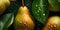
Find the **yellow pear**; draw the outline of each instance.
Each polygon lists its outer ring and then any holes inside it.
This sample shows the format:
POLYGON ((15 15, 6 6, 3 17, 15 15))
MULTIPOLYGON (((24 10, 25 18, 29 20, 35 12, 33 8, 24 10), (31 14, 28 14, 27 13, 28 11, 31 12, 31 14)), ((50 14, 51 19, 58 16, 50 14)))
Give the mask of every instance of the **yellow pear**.
POLYGON ((10 5, 10 1, 8 0, 4 0, 6 8, 7 7, 10 5))
POLYGON ((6 9, 10 4, 10 1, 8 0, 0 0, 0 15, 4 13, 6 9))
POLYGON ((18 11, 18 12, 14 21, 14 29, 17 30, 33 30, 34 28, 34 24, 33 19, 32 19, 28 9, 25 5, 24 7, 22 6, 21 6, 18 11))
POLYGON ((58 16, 53 16, 49 18, 48 19, 47 23, 43 29, 44 30, 60 30, 60 17, 58 16))

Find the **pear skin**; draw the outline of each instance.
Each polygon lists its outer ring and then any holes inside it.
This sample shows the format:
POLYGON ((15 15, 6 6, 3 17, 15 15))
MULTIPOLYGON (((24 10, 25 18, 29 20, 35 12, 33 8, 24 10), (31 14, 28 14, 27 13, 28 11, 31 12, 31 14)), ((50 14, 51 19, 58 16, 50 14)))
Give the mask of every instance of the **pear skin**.
POLYGON ((10 4, 10 1, 8 0, 0 0, 0 15, 4 13, 6 9, 10 4))
POLYGON ((5 10, 5 5, 3 0, 0 0, 0 16, 5 10))
POLYGON ((48 17, 48 21, 43 29, 44 30, 60 30, 60 17, 58 16, 53 16, 49 18, 48 17))
POLYGON ((4 0, 6 8, 7 7, 9 7, 10 3, 10 1, 8 0, 4 0))
POLYGON ((26 6, 22 7, 24 6, 21 6, 18 11, 18 12, 14 21, 14 29, 17 30, 33 30, 34 28, 34 23, 32 19, 29 11, 27 7, 26 6))

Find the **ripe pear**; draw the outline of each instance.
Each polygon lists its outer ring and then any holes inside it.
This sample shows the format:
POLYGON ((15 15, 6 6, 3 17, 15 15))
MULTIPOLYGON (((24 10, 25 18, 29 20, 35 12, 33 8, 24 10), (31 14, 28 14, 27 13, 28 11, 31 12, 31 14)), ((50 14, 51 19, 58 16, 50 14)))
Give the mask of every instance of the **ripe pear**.
POLYGON ((10 5, 10 1, 8 0, 4 0, 6 8, 7 7, 10 5))
POLYGON ((21 6, 18 11, 18 12, 14 21, 14 29, 17 30, 33 30, 34 28, 34 24, 33 19, 32 19, 29 11, 27 7, 26 6, 22 7, 24 6, 21 6))
POLYGON ((10 4, 10 1, 8 0, 0 0, 0 15, 4 13, 6 9, 10 4))
POLYGON ((60 17, 58 16, 52 16, 49 18, 48 19, 47 23, 43 29, 44 30, 60 30, 60 17))

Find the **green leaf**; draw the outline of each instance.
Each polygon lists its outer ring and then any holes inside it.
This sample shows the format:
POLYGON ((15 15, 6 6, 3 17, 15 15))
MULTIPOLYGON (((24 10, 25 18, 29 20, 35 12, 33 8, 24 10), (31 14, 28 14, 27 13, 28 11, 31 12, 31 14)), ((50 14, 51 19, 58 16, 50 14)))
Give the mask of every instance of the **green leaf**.
POLYGON ((60 6, 58 0, 48 0, 49 4, 50 5, 52 5, 50 6, 56 10, 56 11, 60 11, 60 6))
POLYGON ((34 0, 32 6, 32 11, 35 18, 39 23, 46 24, 44 23, 48 20, 47 19, 49 13, 47 5, 47 2, 49 1, 45 0, 34 0))
POLYGON ((4 15, 0 17, 0 30, 8 30, 9 26, 13 23, 14 18, 14 14, 12 13, 7 13, 9 14, 4 14, 4 15))

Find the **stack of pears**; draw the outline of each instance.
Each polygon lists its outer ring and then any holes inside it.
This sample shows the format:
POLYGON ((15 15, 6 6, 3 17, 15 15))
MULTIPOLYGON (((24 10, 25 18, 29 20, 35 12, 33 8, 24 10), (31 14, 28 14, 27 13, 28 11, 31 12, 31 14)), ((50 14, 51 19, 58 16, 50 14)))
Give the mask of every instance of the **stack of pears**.
POLYGON ((33 19, 32 19, 29 11, 27 7, 25 6, 21 6, 18 11, 18 12, 14 21, 14 29, 17 30, 33 30, 34 28, 34 24, 33 19))
POLYGON ((0 0, 0 15, 4 13, 6 9, 10 4, 10 1, 8 0, 0 0))

